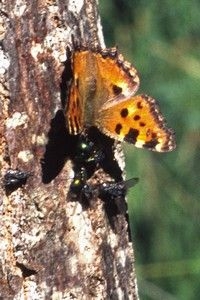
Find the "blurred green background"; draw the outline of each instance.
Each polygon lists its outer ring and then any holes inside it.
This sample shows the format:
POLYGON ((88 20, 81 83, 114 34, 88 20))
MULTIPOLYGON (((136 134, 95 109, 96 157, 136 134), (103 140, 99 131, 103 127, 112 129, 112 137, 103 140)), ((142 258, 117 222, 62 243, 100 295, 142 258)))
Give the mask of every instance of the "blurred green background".
POLYGON ((144 0, 100 0, 99 3, 106 45, 111 46, 118 45, 120 50, 127 59, 133 63, 139 72, 141 81, 139 93, 145 92, 158 100, 162 111, 168 123, 176 132, 177 149, 170 153, 162 154, 136 148, 130 145, 125 145, 125 149, 127 161, 127 178, 140 177, 140 182, 129 191, 129 210, 136 260, 136 270, 139 288, 140 299, 185 299, 200 299, 200 141, 200 1, 178 0, 179 1, 167 0, 163 1, 155 0, 148 1, 144 0))

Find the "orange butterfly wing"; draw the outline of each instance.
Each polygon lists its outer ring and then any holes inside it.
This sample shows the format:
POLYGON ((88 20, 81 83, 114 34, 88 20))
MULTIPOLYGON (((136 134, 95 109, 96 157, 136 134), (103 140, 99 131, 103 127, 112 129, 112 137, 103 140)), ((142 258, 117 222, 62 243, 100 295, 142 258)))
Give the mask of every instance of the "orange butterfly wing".
POLYGON ((175 147, 175 141, 172 129, 167 128, 165 121, 154 99, 146 95, 139 95, 128 98, 122 98, 117 101, 117 99, 106 103, 99 112, 99 117, 96 126, 103 132, 116 140, 125 141, 133 144, 137 147, 162 152, 172 151, 175 147))

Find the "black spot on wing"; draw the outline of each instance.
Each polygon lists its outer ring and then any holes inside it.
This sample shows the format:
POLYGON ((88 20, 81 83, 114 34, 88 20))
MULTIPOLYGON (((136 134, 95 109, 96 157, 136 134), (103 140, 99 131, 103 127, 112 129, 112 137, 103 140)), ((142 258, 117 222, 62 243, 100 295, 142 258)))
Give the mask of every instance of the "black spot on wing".
POLYGON ((143 107, 143 106, 139 100, 137 103, 137 107, 138 109, 142 109, 143 107))
POLYGON ((154 139, 148 142, 145 142, 143 146, 144 148, 151 149, 155 149, 156 145, 158 144, 158 140, 156 139, 154 139))
POLYGON ((121 131, 122 127, 123 126, 119 123, 118 123, 115 128, 115 132, 119 135, 121 131))
POLYGON ((146 123, 142 122, 139 122, 139 125, 142 127, 146 126, 146 123))
POLYGON ((129 131, 125 136, 124 141, 131 143, 136 143, 137 139, 137 137, 139 134, 139 130, 132 128, 130 128, 129 131))
POLYGON ((121 94, 122 90, 122 88, 116 85, 113 85, 112 87, 113 91, 116 96, 120 94, 121 94))
POLYGON ((128 109, 127 108, 123 108, 120 112, 120 114, 122 118, 126 118, 128 115, 128 109))
POLYGON ((133 118, 133 120, 137 121, 141 119, 142 118, 138 115, 135 115, 133 118))

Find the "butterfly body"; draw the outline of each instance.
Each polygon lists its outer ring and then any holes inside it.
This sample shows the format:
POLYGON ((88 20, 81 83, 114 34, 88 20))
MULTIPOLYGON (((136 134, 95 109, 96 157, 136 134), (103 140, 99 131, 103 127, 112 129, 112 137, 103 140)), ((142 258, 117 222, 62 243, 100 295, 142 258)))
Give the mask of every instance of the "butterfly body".
POLYGON ((140 148, 145 148, 160 152, 172 151, 175 147, 175 140, 173 130, 168 128, 155 100, 147 95, 134 95, 139 87, 139 78, 136 69, 119 54, 117 48, 103 49, 90 49, 78 46, 72 54, 72 66, 73 78, 69 90, 68 104, 66 110, 66 117, 69 133, 76 135, 82 133, 84 129, 93 126, 97 127, 101 132, 116 140, 129 142, 140 148))

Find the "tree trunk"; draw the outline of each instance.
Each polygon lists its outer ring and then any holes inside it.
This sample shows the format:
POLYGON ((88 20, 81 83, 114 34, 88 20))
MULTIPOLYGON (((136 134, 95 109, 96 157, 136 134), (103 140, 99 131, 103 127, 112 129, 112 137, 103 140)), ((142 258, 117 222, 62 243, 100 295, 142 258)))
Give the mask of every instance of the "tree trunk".
MULTIPOLYGON (((80 198, 74 200, 69 193, 73 163, 70 154, 74 151, 73 138, 68 135, 63 114, 63 101, 66 97, 66 83, 69 65, 65 63, 67 46, 73 47, 71 40, 72 35, 82 43, 104 46, 100 21, 95 0, 74 1, 70 0, 46 1, 28 1, 6 0, 1 2, 0 36, 2 41, 0 51, 0 166, 1 178, 0 201, 1 206, 0 231, 0 299, 138 299, 133 262, 134 262, 132 246, 129 235, 126 214, 126 203, 124 197, 106 202, 99 197, 95 192, 86 207, 80 198)), ((120 177, 124 173, 119 166, 124 164, 120 145, 108 140, 110 154, 120 177)), ((115 177, 111 172, 99 169, 90 177, 90 185, 94 184, 97 179, 102 182, 115 177)))

